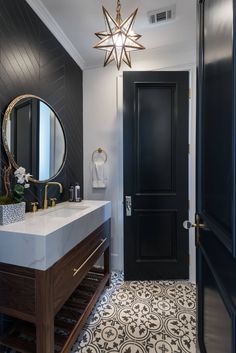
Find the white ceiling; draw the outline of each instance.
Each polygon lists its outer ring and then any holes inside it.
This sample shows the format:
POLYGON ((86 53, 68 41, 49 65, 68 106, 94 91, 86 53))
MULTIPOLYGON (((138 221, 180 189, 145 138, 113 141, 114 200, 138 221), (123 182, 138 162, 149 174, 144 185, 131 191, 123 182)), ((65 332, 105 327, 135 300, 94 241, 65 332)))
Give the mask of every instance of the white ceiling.
MULTIPOLYGON (((171 46, 178 47, 194 47, 196 40, 196 0, 121 0, 122 7, 121 12, 123 20, 134 11, 138 6, 139 10, 134 27, 136 33, 142 34, 140 41, 148 50, 158 48, 171 46), (175 4, 176 4, 176 17, 175 21, 169 23, 158 25, 149 25, 146 12, 175 4)), ((97 37, 93 34, 104 29, 104 21, 102 13, 102 5, 115 17, 116 0, 40 0, 71 42, 85 62, 85 67, 103 66, 104 53, 91 47, 97 42, 97 37)), ((145 55, 145 50, 142 54, 145 55)))

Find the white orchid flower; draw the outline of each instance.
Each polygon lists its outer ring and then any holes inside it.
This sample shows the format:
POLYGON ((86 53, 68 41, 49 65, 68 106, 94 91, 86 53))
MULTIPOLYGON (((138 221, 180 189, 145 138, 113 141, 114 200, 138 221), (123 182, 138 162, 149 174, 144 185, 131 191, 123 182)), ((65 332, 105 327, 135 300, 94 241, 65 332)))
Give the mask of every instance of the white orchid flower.
POLYGON ((25 181, 28 183, 30 177, 32 177, 32 175, 28 173, 26 174, 25 175, 25 181))
POLYGON ((20 175, 15 177, 17 178, 17 183, 22 184, 24 184, 25 181, 24 176, 20 175))
MULTIPOLYGON (((19 167, 14 173, 14 174, 17 179, 17 183, 21 184, 28 183, 30 177, 32 176, 32 175, 28 173, 26 175, 26 169, 22 167, 19 167)), ((27 189, 30 186, 26 186, 27 189)), ((26 184, 28 185, 30 184, 26 184)))
POLYGON ((15 176, 18 177, 24 175, 26 172, 25 168, 21 167, 19 167, 14 173, 15 176))

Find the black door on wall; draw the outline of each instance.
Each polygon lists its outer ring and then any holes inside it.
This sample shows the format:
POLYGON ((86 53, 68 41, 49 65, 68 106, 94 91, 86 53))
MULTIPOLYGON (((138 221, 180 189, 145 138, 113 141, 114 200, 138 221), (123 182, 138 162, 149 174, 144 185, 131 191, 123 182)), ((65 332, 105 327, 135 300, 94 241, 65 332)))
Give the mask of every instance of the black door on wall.
POLYGON ((236 79, 235 74, 234 34, 234 21, 235 13, 233 0, 207 0, 199 2, 198 10, 199 28, 199 61, 198 80, 199 84, 198 95, 198 143, 197 162, 198 166, 197 181, 197 212, 200 222, 206 226, 196 230, 197 249, 198 313, 198 339, 201 353, 236 353, 235 325, 236 321, 236 253, 235 232, 236 228, 235 219, 235 182, 236 178, 235 169, 235 88, 236 79))
POLYGON ((186 279, 189 275, 189 260, 188 237, 181 224, 188 216, 188 126, 189 76, 188 72, 124 72, 124 209, 124 267, 126 280, 135 279, 145 280, 154 279, 186 279))

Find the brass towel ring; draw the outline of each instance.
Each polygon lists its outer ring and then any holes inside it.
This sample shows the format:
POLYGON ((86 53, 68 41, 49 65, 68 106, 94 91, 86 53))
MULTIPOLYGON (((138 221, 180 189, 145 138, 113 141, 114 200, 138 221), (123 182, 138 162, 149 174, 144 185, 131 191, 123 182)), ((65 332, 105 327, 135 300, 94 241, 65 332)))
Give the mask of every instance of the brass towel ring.
POLYGON ((108 161, 107 160, 107 154, 105 150, 104 150, 100 147, 94 151, 92 155, 92 159, 93 163, 95 160, 94 158, 97 153, 99 154, 103 154, 104 158, 104 162, 108 161))

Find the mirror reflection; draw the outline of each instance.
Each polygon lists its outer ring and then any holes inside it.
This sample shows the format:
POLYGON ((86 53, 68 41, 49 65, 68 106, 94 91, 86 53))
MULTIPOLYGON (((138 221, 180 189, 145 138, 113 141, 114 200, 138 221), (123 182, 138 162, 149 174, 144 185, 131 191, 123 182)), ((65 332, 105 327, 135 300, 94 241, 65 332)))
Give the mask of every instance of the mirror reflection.
POLYGON ((56 114, 48 104, 40 99, 33 96, 22 97, 13 107, 6 118, 5 127, 6 140, 8 151, 18 166, 23 166, 27 172, 33 175, 33 178, 39 181, 45 181, 50 179, 58 173, 64 161, 65 153, 65 140, 62 126, 56 114))

